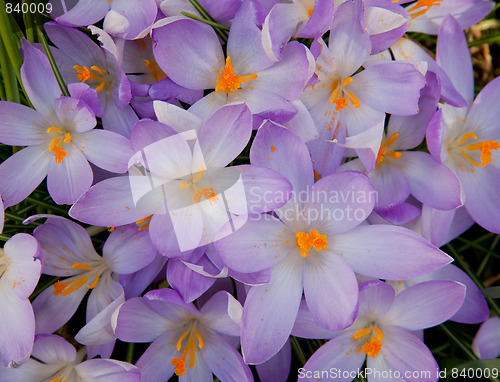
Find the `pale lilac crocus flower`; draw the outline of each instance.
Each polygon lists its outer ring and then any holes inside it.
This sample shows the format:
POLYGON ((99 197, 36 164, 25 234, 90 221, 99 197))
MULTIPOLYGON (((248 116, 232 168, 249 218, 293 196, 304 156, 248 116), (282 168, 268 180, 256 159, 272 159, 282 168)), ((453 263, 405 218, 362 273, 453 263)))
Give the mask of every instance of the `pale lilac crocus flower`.
POLYGON ((0 112, 3 116, 0 122, 0 141, 5 144, 16 146, 28 146, 9 158, 0 165, 0 191, 6 206, 12 206, 25 199, 41 182, 47 175, 47 185, 49 193, 57 204, 72 204, 91 186, 93 177, 89 161, 106 170, 117 173, 126 172, 128 160, 132 153, 130 142, 125 138, 112 132, 94 129, 96 122, 95 116, 85 102, 69 97, 63 97, 46 56, 26 41, 22 40, 24 63, 21 69, 21 75, 27 94, 35 108, 34 110, 23 105, 7 102, 0 102, 0 112))
POLYGON ((500 186, 500 130, 498 126, 498 100, 500 96, 500 79, 497 78, 486 85, 473 102, 474 88, 472 64, 466 40, 460 26, 450 15, 444 20, 438 37, 437 60, 456 88, 467 102, 468 106, 460 109, 449 105, 441 105, 442 119, 438 118, 428 127, 426 139, 429 150, 433 156, 448 166, 459 178, 465 198, 464 205, 471 216, 477 223, 492 232, 500 233, 500 207, 498 202, 497 191, 500 186))
POLYGON ((301 97, 317 126, 321 138, 327 140, 341 138, 340 130, 350 137, 364 132, 384 119, 386 113, 398 115, 415 115, 418 111, 418 100, 420 96, 420 90, 425 84, 424 76, 411 64, 396 62, 383 62, 365 67, 363 71, 357 72, 371 54, 372 46, 368 32, 363 25, 363 4, 361 0, 346 2, 337 7, 331 27, 328 47, 321 37, 310 48, 316 59, 318 82, 306 87, 301 97))
POLYGON ((167 380, 175 373, 182 380, 204 381, 212 380, 212 372, 222 381, 253 381, 252 373, 235 348, 226 338, 238 337, 240 333, 241 315, 242 306, 228 292, 218 292, 198 310, 191 304, 185 303, 175 291, 170 289, 149 291, 145 296, 128 300, 117 311, 114 321, 115 333, 120 340, 130 342, 153 342, 136 363, 140 370, 144 381, 153 382, 162 382, 167 380))
POLYGON ((89 359, 84 361, 87 354, 84 347, 77 351, 74 346, 58 335, 37 335, 33 349, 32 357, 20 367, 15 369, 6 369, 0 368, 0 377, 3 382, 96 382, 104 380, 108 382, 141 382, 140 370, 129 363, 110 359, 89 359))
POLYGON ((27 234, 19 233, 8 240, 0 251, 0 361, 3 366, 15 366, 24 362, 29 356, 32 350, 35 330, 35 321, 32 307, 28 298, 33 291, 39 279, 41 271, 41 251, 40 246, 36 239, 27 234))
MULTIPOLYGON (((73 222, 61 217, 49 216, 46 222, 35 230, 34 235, 40 243, 44 255, 43 270, 44 274, 66 278, 55 283, 41 293, 33 303, 37 325, 36 333, 52 333, 67 322, 72 317, 86 294, 90 291, 87 307, 86 318, 88 322, 115 300, 123 298, 124 293, 123 288, 118 281, 118 275, 133 273, 150 263, 154 258, 156 251, 149 239, 147 232, 139 232, 133 227, 124 227, 121 231, 117 229, 110 234, 103 247, 103 257, 94 250, 90 237, 84 228, 73 222)), ((92 352, 102 351, 109 356, 113 347, 111 342, 108 347, 103 350, 91 349, 92 352)))
MULTIPOLYGON (((426 346, 413 332, 441 324, 454 314, 461 307, 465 293, 465 285, 452 281, 431 281, 418 284, 396 295, 391 286, 378 280, 364 282, 360 286, 358 316, 352 326, 338 333, 330 333, 333 338, 314 353, 301 370, 299 374, 299 381, 327 381, 330 370, 336 370, 340 372, 335 381, 348 382, 353 380, 356 373, 366 360, 366 367, 374 372, 367 376, 369 382, 377 381, 384 377, 378 377, 374 374, 375 370, 383 376, 392 375, 395 380, 426 382, 434 382, 438 380, 438 366, 431 352, 426 346)), ((328 338, 328 333, 317 327, 307 314, 303 314, 294 326, 294 334, 308 338, 328 338)))
POLYGON ((254 141, 250 154, 252 164, 267 166, 287 177, 294 187, 292 199, 284 206, 275 211, 276 215, 251 216, 239 230, 215 242, 219 255, 229 267, 239 272, 253 272, 271 268, 271 281, 267 284, 250 288, 244 307, 242 334, 242 352, 247 363, 263 363, 277 353, 287 340, 295 320, 303 292, 313 316, 320 326, 333 330, 340 330, 350 325, 355 319, 358 294, 358 285, 354 272, 383 279, 402 279, 414 277, 436 270, 450 262, 451 258, 416 234, 401 227, 362 224, 374 207, 373 189, 367 176, 358 172, 348 172, 333 174, 313 183, 313 172, 309 151, 300 138, 284 128, 269 123, 261 127, 254 141), (292 163, 289 159, 291 154, 295 159, 292 163))

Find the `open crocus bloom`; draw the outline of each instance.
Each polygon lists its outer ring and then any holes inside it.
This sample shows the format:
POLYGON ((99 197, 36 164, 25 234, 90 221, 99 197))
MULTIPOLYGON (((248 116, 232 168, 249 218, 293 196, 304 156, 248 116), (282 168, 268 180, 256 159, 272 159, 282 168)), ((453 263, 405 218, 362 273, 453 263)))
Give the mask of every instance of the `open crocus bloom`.
MULTIPOLYGON (((315 352, 305 365, 299 377, 300 381, 319 381, 328 380, 324 371, 335 370, 346 371, 334 380, 347 382, 354 379, 356 372, 366 360, 367 368, 386 376, 390 372, 397 380, 434 382, 438 380, 437 364, 428 348, 412 332, 440 324, 453 315, 461 307, 465 293, 465 285, 452 281, 430 281, 415 285, 396 295, 392 287, 379 280, 362 283, 360 287, 358 316, 352 326, 341 332, 329 334, 315 326, 308 313, 303 310, 294 328, 294 334, 308 338, 334 338, 315 352)), ((380 380, 373 374, 368 376, 368 382, 380 380)))
POLYGON ((167 289, 149 291, 144 297, 134 298, 124 303, 117 312, 114 322, 115 332, 119 339, 131 342, 153 342, 136 364, 141 370, 143 380, 150 382, 162 382, 168 380, 173 374, 193 380, 211 380, 213 372, 220 380, 253 381, 252 373, 232 344, 225 339, 239 336, 241 319, 241 306, 228 292, 217 292, 199 311, 191 304, 186 304, 174 290, 167 289))

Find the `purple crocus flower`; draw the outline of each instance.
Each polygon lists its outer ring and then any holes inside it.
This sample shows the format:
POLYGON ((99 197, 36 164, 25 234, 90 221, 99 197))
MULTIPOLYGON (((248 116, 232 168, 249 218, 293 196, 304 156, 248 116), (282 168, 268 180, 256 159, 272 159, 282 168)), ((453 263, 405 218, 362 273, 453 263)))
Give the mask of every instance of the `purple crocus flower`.
MULTIPOLYGON (((203 0, 198 0, 199 4, 218 22, 226 25, 228 21, 232 19, 243 2, 240 0, 221 0, 217 1, 203 0)), ((192 5, 188 0, 161 0, 160 7, 161 11, 168 17, 174 16, 185 17, 179 13, 181 12, 185 12, 203 17, 192 5)))
POLYGON ((178 19, 153 29, 153 51, 157 61, 167 76, 183 87, 190 89, 216 89, 189 108, 195 114, 205 119, 219 108, 227 103, 238 101, 245 102, 253 114, 260 117, 257 127, 264 118, 270 118, 281 123, 291 119, 297 111, 289 101, 299 98, 303 88, 313 74, 313 59, 308 49, 303 45, 296 42, 288 44, 281 60, 276 63, 268 58, 261 43, 261 32, 253 21, 250 1, 245 0, 237 12, 229 34, 227 46, 227 57, 225 58, 217 36, 212 28, 204 24, 189 19, 178 19))
MULTIPOLYGON (((389 379, 422 382, 434 382, 438 380, 438 366, 429 349, 412 332, 435 326, 445 321, 457 311, 461 305, 465 294, 465 285, 451 281, 431 281, 418 284, 396 295, 392 286, 376 280, 362 283, 360 287, 358 316, 352 326, 342 332, 333 334, 335 337, 315 352, 299 372, 299 381, 319 381, 328 380, 329 371, 337 372, 336 381, 352 381, 366 359, 368 369, 374 373, 366 375, 369 382, 389 379)), ((303 319, 304 325, 298 320, 293 334, 306 337, 325 338, 325 330, 316 330, 310 319, 303 319)))
POLYGON ((32 350, 35 330, 35 321, 32 307, 28 298, 33 291, 39 279, 41 271, 41 249, 36 239, 29 235, 20 232, 8 240, 0 251, 0 360, 2 365, 13 367, 22 363, 28 358, 32 350))
POLYGON ((3 117, 0 123, 0 141, 5 144, 16 146, 28 146, 8 159, 0 165, 0 177, 5 180, 0 183, 0 192, 6 206, 12 206, 25 199, 40 183, 46 176, 49 193, 57 204, 72 204, 91 186, 93 176, 89 161, 106 170, 119 173, 127 171, 127 162, 132 153, 129 141, 115 133, 94 129, 96 122, 93 112, 87 107, 86 103, 70 97, 63 97, 46 56, 29 44, 26 40, 22 40, 24 63, 21 69, 21 74, 26 91, 36 111, 25 106, 9 102, 0 102, 0 112, 3 117))
MULTIPOLYGON (((383 134, 382 140, 375 157, 372 151, 368 159, 366 155, 348 162, 340 166, 339 171, 354 170, 361 171, 366 170, 375 189, 378 193, 378 198, 374 210, 379 213, 384 212, 384 218, 391 221, 390 216, 390 210, 404 202, 410 193, 420 201, 433 208, 444 210, 451 210, 461 205, 460 194, 460 184, 454 173, 446 166, 427 153, 412 150, 422 143, 428 125, 436 109, 440 89, 435 74, 429 71, 427 86, 422 89, 419 105, 419 113, 414 116, 392 116, 388 122, 387 133, 383 134)), ((350 144, 349 148, 357 148, 350 144)))
POLYGON ((149 226, 148 230, 154 244, 160 253, 169 257, 178 257, 188 254, 195 248, 212 242, 218 229, 228 220, 224 199, 227 191, 227 200, 231 215, 246 216, 249 211, 256 213, 266 212, 286 203, 286 190, 290 191, 291 186, 285 179, 272 170, 256 166, 239 166, 224 168, 244 149, 251 135, 251 117, 247 106, 242 103, 227 105, 218 110, 204 123, 197 117, 189 112, 170 104, 155 101, 159 122, 145 120, 138 123, 133 132, 133 145, 137 152, 130 164, 142 164, 152 176, 137 176, 131 168, 130 177, 119 177, 106 180, 91 188, 72 208, 70 215, 82 221, 102 226, 117 226, 141 221, 149 226), (262 195, 279 191, 284 198, 266 203, 262 195), (192 150, 187 141, 195 142, 192 150))
POLYGON ((271 267, 271 280, 267 285, 251 287, 244 306, 242 336, 242 350, 246 363, 261 363, 276 354, 286 341, 294 323, 303 292, 313 316, 320 326, 333 330, 344 329, 355 320, 358 292, 358 285, 354 272, 374 277, 388 279, 405 279, 428 273, 449 263, 451 258, 414 233, 401 227, 360 225, 372 211, 375 201, 374 192, 367 176, 357 172, 346 172, 327 176, 313 184, 313 170, 307 147, 296 135, 269 122, 259 130, 250 153, 252 163, 272 168, 288 178, 294 187, 294 196, 286 205, 275 211, 276 215, 251 216, 241 229, 214 243, 219 255, 229 267, 239 272, 255 272, 271 267), (295 160, 289 161, 292 152, 295 160))
POLYGON ((186 304, 175 291, 168 289, 149 291, 144 297, 131 299, 123 304, 117 312, 114 324, 117 337, 122 341, 133 342, 153 342, 136 363, 140 370, 144 381, 153 382, 162 382, 167 380, 175 373, 182 380, 211 380, 213 372, 220 380, 253 381, 252 373, 232 344, 225 338, 238 337, 240 332, 241 306, 228 292, 218 292, 199 311, 191 304, 186 304))
POLYGON ((98 97, 102 114, 95 114, 101 117, 104 129, 116 132, 129 138, 132 127, 139 120, 129 104, 131 99, 131 86, 123 70, 120 66, 117 51, 112 49, 109 44, 104 44, 104 50, 97 45, 84 33, 74 28, 65 27, 53 22, 43 24, 47 34, 57 48, 52 50, 56 63, 71 93, 74 87, 80 87, 82 82, 90 88, 92 92, 98 97))
POLYGON ((52 16, 59 24, 72 27, 85 26, 96 23, 104 18, 104 30, 109 34, 127 39, 134 39, 143 37, 149 33, 149 28, 155 20, 158 10, 155 0, 116 0, 112 1, 104 0, 79 0, 75 6, 67 10, 64 2, 56 1, 51 1, 53 10, 52 16))
POLYGON ((98 255, 93 248, 90 238, 86 230, 77 224, 61 217, 50 216, 45 223, 35 230, 34 235, 39 241, 44 255, 43 274, 68 278, 59 281, 42 292, 33 303, 37 325, 36 329, 37 333, 52 333, 67 322, 72 317, 86 294, 90 291, 87 307, 87 323, 91 320, 100 312, 117 299, 123 299, 123 287, 115 280, 117 275, 132 273, 144 267, 152 261, 156 252, 148 237, 147 232, 138 232, 136 227, 125 227, 113 231, 103 246, 103 256, 98 255))
POLYGON ((329 140, 339 136, 337 129, 347 131, 348 137, 365 131, 383 120, 386 112, 397 115, 413 115, 417 113, 420 90, 425 84, 425 79, 410 63, 390 62, 367 66, 363 71, 357 72, 370 55, 372 47, 368 33, 363 24, 363 4, 361 0, 350 0, 337 7, 331 28, 328 47, 321 38, 315 41, 311 49, 316 59, 318 82, 309 86, 305 89, 301 99, 309 110, 318 128, 321 138, 329 140))
POLYGON ((47 381, 60 382, 96 382, 104 380, 108 382, 141 382, 140 370, 129 363, 110 359, 91 359, 84 361, 86 355, 85 346, 78 351, 64 339, 56 335, 37 335, 33 349, 32 357, 20 367, 15 369, 5 369, 0 367, 0 379, 5 382, 43 382, 47 381))
POLYGON ((438 37, 437 56, 438 63, 445 70, 455 87, 469 104, 464 108, 456 108, 449 105, 442 105, 442 119, 438 118, 430 125, 426 135, 428 148, 435 158, 444 162, 459 177, 465 196, 464 206, 475 221, 489 231, 500 233, 500 209, 496 191, 500 185, 500 130, 498 126, 498 100, 500 92, 500 79, 497 78, 486 85, 473 102, 474 90, 472 65, 466 39, 457 21, 450 16, 444 20, 438 37))
POLYGON ((500 356, 500 319, 497 315, 489 319, 481 325, 474 339, 472 344, 472 348, 475 354, 481 359, 487 359, 496 358, 500 356))

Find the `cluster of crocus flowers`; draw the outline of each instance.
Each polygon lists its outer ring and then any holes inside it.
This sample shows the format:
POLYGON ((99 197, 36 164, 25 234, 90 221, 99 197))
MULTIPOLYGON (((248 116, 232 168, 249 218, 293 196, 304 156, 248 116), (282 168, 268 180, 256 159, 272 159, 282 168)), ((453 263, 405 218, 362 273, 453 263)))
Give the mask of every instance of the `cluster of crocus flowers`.
POLYGON ((399 374, 395 379, 436 382, 440 368, 423 340, 423 330, 450 320, 464 324, 484 323, 472 345, 478 358, 497 357, 498 318, 488 318, 489 306, 477 285, 439 247, 465 231, 474 221, 491 232, 500 233, 497 191, 500 179, 499 79, 492 80, 475 98, 471 59, 463 30, 482 20, 494 4, 489 0, 396 0, 392 1, 332 0, 115 1, 87 0, 63 12, 55 8, 44 30, 53 46, 44 52, 40 46, 21 39, 23 59, 20 76, 31 107, 1 100, 0 143, 24 147, 0 164, 1 225, 4 209, 21 203, 45 180, 53 203, 71 205, 67 215, 35 215, 24 222, 38 224, 32 235, 15 234, 0 251, 0 379, 59 382, 102 381, 163 382, 173 377, 183 381, 254 381, 286 381, 291 370, 290 336, 329 341, 312 350, 292 380, 328 380, 330 369, 346 372, 336 380, 350 381, 361 367, 399 374), (409 31, 438 35, 435 59, 404 34, 409 31), (41 273, 45 275, 31 303, 29 299, 41 273), (129 344, 126 361, 118 359, 124 342, 129 344), (76 28, 104 20, 86 33, 76 28))

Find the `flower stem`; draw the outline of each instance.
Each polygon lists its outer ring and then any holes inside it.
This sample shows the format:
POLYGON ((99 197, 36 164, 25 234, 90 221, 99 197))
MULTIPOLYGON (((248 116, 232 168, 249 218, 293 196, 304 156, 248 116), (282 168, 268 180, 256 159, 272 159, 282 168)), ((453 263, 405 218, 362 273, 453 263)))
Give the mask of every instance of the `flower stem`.
POLYGON ((203 22, 215 28, 221 28, 219 29, 229 30, 230 28, 221 24, 205 19, 189 13, 181 11, 180 13, 189 18, 203 22))

